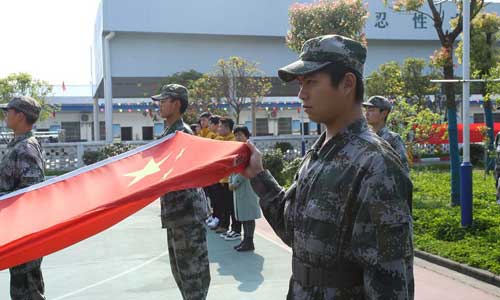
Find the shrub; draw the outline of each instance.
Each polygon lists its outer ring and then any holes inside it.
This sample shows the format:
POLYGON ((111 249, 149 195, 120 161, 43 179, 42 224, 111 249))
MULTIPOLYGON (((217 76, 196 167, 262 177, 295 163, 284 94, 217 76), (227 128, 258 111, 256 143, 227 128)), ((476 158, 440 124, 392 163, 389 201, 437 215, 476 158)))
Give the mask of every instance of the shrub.
MULTIPOLYGON (((484 161, 485 149, 485 147, 481 144, 470 144, 470 162, 474 165, 478 165, 484 161)), ((460 155, 463 155, 463 148, 461 148, 460 151, 460 155)))
POLYGON ((103 156, 102 152, 98 151, 85 151, 83 155, 83 161, 85 165, 90 165, 95 163, 99 161, 104 159, 103 156))
POLYGON ((294 149, 290 142, 277 142, 274 147, 276 149, 280 149, 283 154, 287 152, 287 150, 292 150, 294 149))
POLYGON ((105 147, 97 151, 85 151, 83 156, 83 160, 86 165, 89 165, 105 159, 111 157, 115 156, 133 149, 136 147, 128 144, 116 143, 114 144, 106 145, 105 147))
POLYGON ((281 150, 277 149, 278 150, 269 150, 263 153, 263 164, 264 168, 268 169, 278 182, 282 185, 284 185, 286 180, 283 176, 282 172, 285 166, 285 162, 281 150))

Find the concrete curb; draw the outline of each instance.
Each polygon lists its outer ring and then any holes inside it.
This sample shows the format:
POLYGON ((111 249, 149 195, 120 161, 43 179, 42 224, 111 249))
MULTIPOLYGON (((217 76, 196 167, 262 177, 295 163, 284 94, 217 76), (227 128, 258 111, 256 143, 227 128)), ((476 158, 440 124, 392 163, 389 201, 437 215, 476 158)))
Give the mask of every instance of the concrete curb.
POLYGON ((458 263, 454 261, 435 255, 425 252, 419 250, 415 250, 414 253, 416 257, 441 266, 458 272, 495 286, 500 288, 500 276, 499 276, 487 271, 471 267, 465 264, 458 263))

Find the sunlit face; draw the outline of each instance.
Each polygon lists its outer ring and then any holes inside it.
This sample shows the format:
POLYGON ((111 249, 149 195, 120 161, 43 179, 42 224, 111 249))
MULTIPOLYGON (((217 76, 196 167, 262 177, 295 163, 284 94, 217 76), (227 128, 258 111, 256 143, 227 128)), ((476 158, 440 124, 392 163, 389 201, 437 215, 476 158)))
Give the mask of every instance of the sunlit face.
POLYGON ((5 119, 6 125, 9 129, 15 130, 23 121, 25 117, 24 114, 13 109, 9 109, 5 111, 3 111, 5 119))
POLYGON ((221 136, 225 136, 229 135, 231 131, 230 131, 229 127, 225 126, 227 125, 220 124, 218 128, 218 134, 221 136))
POLYGON ((205 117, 201 117, 203 118, 199 118, 201 119, 199 120, 201 128, 207 128, 209 125, 209 119, 205 117))
POLYGON ((369 125, 374 126, 378 126, 385 123, 385 116, 386 118, 388 112, 376 107, 365 106, 365 116, 369 125))
POLYGON ((165 119, 166 119, 173 116, 178 113, 179 113, 180 109, 180 101, 176 100, 171 99, 173 98, 168 98, 159 101, 160 111, 160 116, 165 119))
POLYGON ((300 86, 299 98, 302 100, 304 112, 308 115, 311 120, 320 123, 329 124, 334 121, 340 116, 352 109, 352 100, 349 100, 348 93, 352 91, 347 91, 345 81, 348 80, 352 81, 354 75, 348 77, 347 74, 337 87, 332 86, 330 75, 323 72, 316 72, 311 74, 299 77, 298 79, 300 86))
POLYGON ((219 124, 215 124, 210 122, 209 125, 209 130, 213 132, 218 133, 219 124))
POLYGON ((236 141, 242 142, 246 142, 248 140, 245 134, 241 131, 237 131, 235 134, 235 137, 236 141))

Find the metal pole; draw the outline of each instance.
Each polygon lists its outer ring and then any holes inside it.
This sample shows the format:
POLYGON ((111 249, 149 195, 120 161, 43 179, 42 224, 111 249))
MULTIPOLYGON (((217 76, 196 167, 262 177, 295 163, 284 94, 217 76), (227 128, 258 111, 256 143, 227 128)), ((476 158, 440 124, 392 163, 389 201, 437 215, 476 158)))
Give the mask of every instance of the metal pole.
POLYGON ((470 85, 470 4, 470 0, 464 0, 463 3, 463 107, 463 161, 461 167, 461 223, 463 227, 472 225, 473 216, 472 211, 472 165, 470 162, 470 141, 469 118, 470 85))
POLYGON ((112 120, 113 107, 112 98, 112 80, 110 47, 109 46, 109 41, 115 36, 115 32, 110 32, 104 39, 104 85, 105 107, 105 116, 106 138, 106 143, 113 143, 112 120))

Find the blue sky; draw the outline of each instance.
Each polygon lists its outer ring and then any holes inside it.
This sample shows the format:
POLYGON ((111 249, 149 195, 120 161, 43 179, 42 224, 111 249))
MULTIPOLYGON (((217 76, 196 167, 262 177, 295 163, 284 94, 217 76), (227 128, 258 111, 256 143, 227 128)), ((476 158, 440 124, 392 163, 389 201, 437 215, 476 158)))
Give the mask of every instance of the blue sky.
POLYGON ((90 49, 93 39, 95 17, 100 0, 0 0, 0 33, 2 40, 0 51, 0 78, 15 72, 27 72, 39 79, 46 80, 53 84, 61 84, 64 80, 66 85, 79 84, 88 84, 91 78, 90 55, 90 49))

